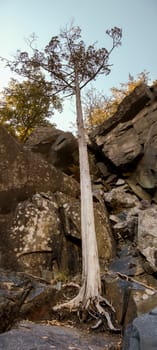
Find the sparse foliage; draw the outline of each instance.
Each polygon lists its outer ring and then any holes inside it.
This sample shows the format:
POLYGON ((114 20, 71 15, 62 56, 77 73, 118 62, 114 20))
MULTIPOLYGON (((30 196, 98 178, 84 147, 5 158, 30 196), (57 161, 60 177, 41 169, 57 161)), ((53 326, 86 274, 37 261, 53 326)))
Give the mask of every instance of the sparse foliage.
POLYGON ((112 38, 112 46, 109 52, 106 48, 96 49, 96 44, 90 45, 87 48, 81 37, 81 28, 72 26, 70 29, 61 30, 60 36, 56 36, 52 37, 49 43, 42 52, 32 46, 36 38, 33 36, 28 42, 33 50, 33 54, 31 57, 28 52, 23 52, 18 50, 14 60, 12 61, 7 60, 7 66, 9 66, 11 70, 21 75, 33 80, 39 72, 47 72, 55 83, 53 87, 53 93, 63 92, 71 94, 75 94, 75 80, 76 66, 77 68, 77 76, 80 89, 81 89, 100 74, 109 74, 110 70, 109 57, 114 48, 121 44, 121 29, 116 27, 106 32, 112 38))

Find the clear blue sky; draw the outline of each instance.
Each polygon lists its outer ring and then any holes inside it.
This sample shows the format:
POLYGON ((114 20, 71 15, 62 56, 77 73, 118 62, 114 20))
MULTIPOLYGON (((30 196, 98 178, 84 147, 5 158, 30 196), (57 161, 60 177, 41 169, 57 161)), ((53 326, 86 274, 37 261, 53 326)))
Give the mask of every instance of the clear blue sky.
MULTIPOLYGON (((108 95, 112 86, 118 87, 120 83, 127 82, 129 72, 135 77, 145 69, 150 73, 150 79, 157 79, 157 0, 0 0, 0 55, 9 58, 19 49, 23 50, 27 49, 24 38, 27 38, 31 33, 35 32, 38 37, 38 48, 41 49, 49 42, 51 36, 59 34, 60 30, 73 20, 75 24, 80 26, 82 30, 82 36, 87 45, 97 41, 100 45, 109 49, 110 42, 105 33, 106 30, 116 26, 122 28, 123 32, 122 46, 114 51, 110 60, 113 65, 112 71, 108 77, 102 77, 95 83, 95 87, 108 95)), ((56 114, 54 119, 60 129, 68 130, 72 120, 75 121, 75 110, 73 104, 66 102, 64 112, 60 115, 56 114)), ((5 69, 0 64, 0 87, 6 86, 11 75, 11 72, 5 69)))

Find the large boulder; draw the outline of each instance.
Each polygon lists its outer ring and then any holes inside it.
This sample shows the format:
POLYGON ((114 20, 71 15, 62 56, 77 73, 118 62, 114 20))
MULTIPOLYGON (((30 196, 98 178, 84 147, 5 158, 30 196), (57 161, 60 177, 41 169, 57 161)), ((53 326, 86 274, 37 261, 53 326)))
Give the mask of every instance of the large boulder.
POLYGON ((74 196, 78 196, 79 192, 79 184, 72 178, 67 176, 43 159, 40 154, 36 154, 32 152, 24 150, 22 146, 11 136, 7 132, 3 127, 0 127, 0 162, 1 166, 0 183, 0 212, 7 212, 16 206, 19 201, 24 200, 33 194, 39 191, 43 191, 45 192, 49 191, 56 192, 58 189, 62 192, 69 193, 69 190, 74 196))
MULTIPOLYGON (((104 281, 106 296, 113 306, 116 312, 116 319, 123 329, 129 324, 138 316, 153 309, 156 305, 157 301, 156 282, 154 278, 154 287, 149 287, 146 283, 138 281, 138 277, 134 278, 128 276, 133 273, 133 266, 131 271, 131 262, 132 265, 137 263, 136 259, 133 257, 131 261, 131 253, 129 257, 124 259, 124 261, 119 262, 119 265, 115 263, 115 269, 117 266, 117 271, 123 271, 123 273, 117 272, 118 273, 113 272, 109 275, 104 277, 104 281), (129 261, 130 265, 130 269, 128 265, 127 267, 129 261), (124 274, 125 271, 128 274, 124 274), (125 270, 128 268, 128 271, 125 270)), ((152 286, 153 284, 153 278, 152 280, 152 286)))
POLYGON ((43 319, 50 318, 50 313, 52 305, 55 305, 57 296, 57 289, 53 286, 46 284, 44 280, 41 280, 29 275, 23 273, 0 269, 0 333, 4 332, 12 328, 16 323, 18 321, 22 319, 30 319, 36 321, 43 318, 43 319))
POLYGON ((127 96, 126 96, 122 102, 118 107, 118 109, 116 113, 110 118, 103 123, 103 124, 99 126, 92 132, 90 136, 91 140, 96 142, 99 137, 99 135, 106 135, 109 131, 113 129, 120 123, 126 122, 133 119, 146 105, 150 100, 151 98, 151 92, 148 87, 144 84, 143 83, 137 87, 127 96))
MULTIPOLYGON (((157 131, 157 125, 156 121, 157 113, 156 90, 152 91, 157 87, 150 88, 143 84, 141 84, 129 95, 125 98, 119 106, 117 112, 110 118, 101 125, 99 126, 91 133, 90 138, 94 148, 98 148, 99 150, 106 159, 113 166, 123 170, 135 168, 140 158, 144 155, 148 161, 148 157, 145 153, 149 138, 149 149, 157 149, 156 137, 157 131)), ((146 160, 144 160, 138 168, 138 173, 144 173, 143 166, 146 170, 146 160)), ((155 155, 150 151, 151 159, 155 155)), ((138 181, 138 175, 137 177, 137 183, 138 181)))
MULTIPOLYGON (((80 202, 71 196, 68 196, 60 192, 53 193, 44 193, 43 192, 34 195, 31 199, 22 202, 17 205, 12 225, 9 230, 10 235, 9 238, 12 244, 11 248, 13 252, 10 256, 15 256, 20 267, 23 271, 52 280, 56 278, 56 274, 62 272, 64 276, 75 275, 81 272, 81 242, 80 207, 80 202)), ((94 204, 95 212, 96 231, 98 243, 99 257, 102 270, 106 266, 113 257, 115 253, 115 247, 114 240, 111 233, 108 228, 102 206, 98 202, 94 204)))
POLYGON ((120 123, 111 131, 106 135, 100 135, 98 139, 97 140, 97 144, 102 147, 102 150, 105 156, 116 166, 124 166, 124 165, 129 163, 136 159, 142 152, 142 147, 139 142, 138 136, 131 122, 130 121, 125 123, 120 123))
POLYGON ((25 148, 30 150, 36 153, 40 153, 46 160, 59 169, 63 171, 68 174, 72 173, 71 172, 71 168, 74 164, 78 164, 78 144, 76 139, 71 132, 65 132, 61 130, 48 126, 50 127, 37 127, 32 133, 27 140, 25 144, 25 148))
POLYGON ((125 350, 155 350, 157 347, 157 308, 155 308, 148 313, 136 318, 132 323, 132 324, 128 326, 125 332, 122 349, 125 350))
MULTIPOLYGON (((34 275, 40 276, 49 279, 50 281, 56 278, 56 271, 61 271, 66 274, 72 274, 76 273, 80 270, 80 236, 78 240, 79 242, 77 245, 73 245, 69 240, 66 240, 66 235, 70 236, 70 232, 65 232, 63 210, 64 212, 64 207, 59 205, 59 197, 63 197, 63 193, 57 192, 55 193, 40 193, 36 194, 31 198, 18 204, 12 226, 10 229, 10 238, 14 247, 13 250, 21 267, 21 269, 34 275)), ((69 196, 67 199, 71 203, 76 200, 69 196)), ((74 220, 71 217, 71 222, 74 220)))
POLYGON ((140 202, 136 195, 129 193, 129 188, 128 184, 124 182, 120 185, 116 186, 109 191, 105 192, 104 195, 105 201, 110 213, 109 214, 110 221, 112 226, 112 232, 117 242, 124 242, 128 239, 133 242, 137 232, 137 228, 138 222, 137 215, 140 209, 140 202))

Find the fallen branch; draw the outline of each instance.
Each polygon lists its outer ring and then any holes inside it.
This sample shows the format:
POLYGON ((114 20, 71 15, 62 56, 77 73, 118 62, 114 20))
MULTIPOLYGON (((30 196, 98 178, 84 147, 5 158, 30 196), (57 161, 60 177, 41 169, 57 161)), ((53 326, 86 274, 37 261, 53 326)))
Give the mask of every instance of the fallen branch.
POLYGON ((135 279, 131 277, 126 275, 119 272, 117 272, 117 275, 123 279, 125 279, 125 280, 133 282, 138 284, 144 287, 153 291, 157 291, 156 289, 146 284, 135 279))

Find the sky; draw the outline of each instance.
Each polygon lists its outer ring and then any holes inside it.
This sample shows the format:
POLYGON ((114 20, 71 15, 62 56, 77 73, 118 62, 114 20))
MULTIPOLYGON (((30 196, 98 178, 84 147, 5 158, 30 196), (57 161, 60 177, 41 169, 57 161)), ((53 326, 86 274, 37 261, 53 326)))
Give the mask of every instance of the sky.
MULTIPOLYGON (((122 41, 122 45, 113 51, 109 63, 113 64, 111 72, 108 76, 101 76, 92 86, 106 95, 110 95, 110 90, 113 86, 118 88, 121 83, 126 83, 128 80, 129 73, 136 78, 138 74, 145 70, 149 72, 150 82, 157 79, 157 0, 0 0, 0 56, 10 59, 15 55, 17 49, 28 50, 25 39, 29 37, 32 33, 36 34, 38 38, 37 45, 38 49, 44 49, 53 35, 58 35, 60 31, 72 22, 82 30, 82 37, 87 45, 92 44, 97 41, 97 47, 105 47, 109 50, 111 46, 111 41, 106 34, 106 30, 116 26, 122 28, 123 34, 122 41)), ((52 121, 56 123, 58 128, 67 131, 72 129, 72 125, 75 121, 75 106, 74 101, 68 100, 64 104, 64 108, 62 114, 55 112, 52 121)), ((0 89, 6 86, 13 74, 0 63, 0 89)))

